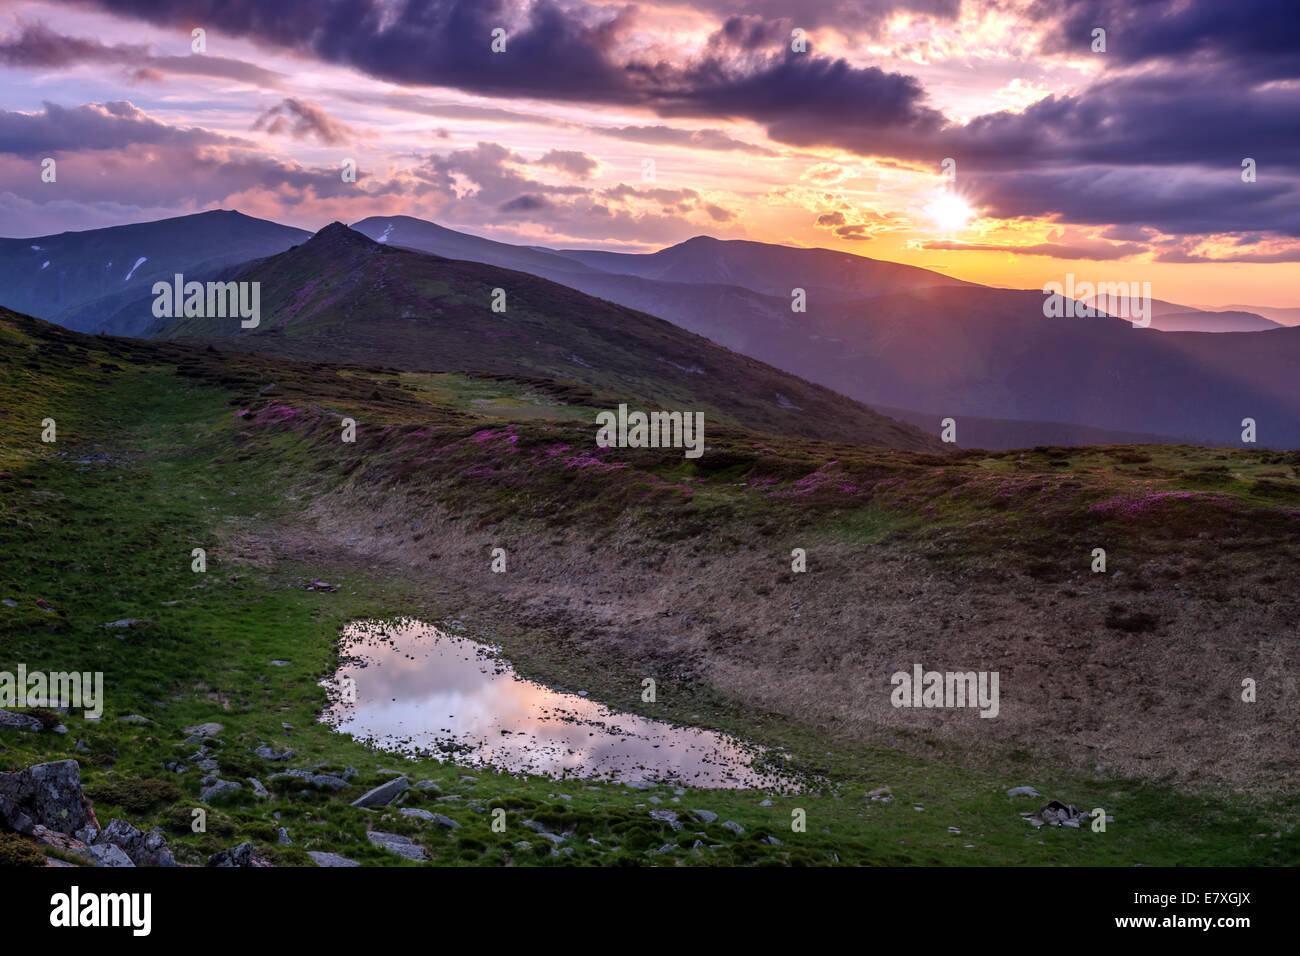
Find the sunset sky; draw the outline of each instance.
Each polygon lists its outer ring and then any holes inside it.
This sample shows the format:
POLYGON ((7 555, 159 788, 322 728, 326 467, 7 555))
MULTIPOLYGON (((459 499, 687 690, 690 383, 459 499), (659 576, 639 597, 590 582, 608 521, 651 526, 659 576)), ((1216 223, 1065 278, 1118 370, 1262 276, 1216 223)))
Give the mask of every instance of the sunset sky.
POLYGON ((1300 9, 1295 0, 798 0, 653 0, 641 3, 273 0, 0 2, 0 236, 33 236, 226 208, 310 229, 373 215, 407 214, 504 241, 648 251, 701 234, 828 248, 914 264, 985 283, 1029 289, 1072 272, 1082 280, 1151 281, 1153 296, 1186 304, 1300 306, 1300 9), (57 159, 57 183, 41 182, 42 158, 57 159), (343 159, 357 161, 358 182, 342 182, 343 159), (944 158, 956 161, 951 191, 940 174, 944 158), (1257 182, 1242 182, 1242 160, 1256 162, 1257 182), (492 31, 505 29, 505 53, 492 52, 492 31), (1106 30, 1106 52, 1093 52, 1093 29, 1106 30), (192 51, 194 28, 205 30, 206 52, 192 51), (806 37, 806 52, 790 49, 796 28, 806 37))

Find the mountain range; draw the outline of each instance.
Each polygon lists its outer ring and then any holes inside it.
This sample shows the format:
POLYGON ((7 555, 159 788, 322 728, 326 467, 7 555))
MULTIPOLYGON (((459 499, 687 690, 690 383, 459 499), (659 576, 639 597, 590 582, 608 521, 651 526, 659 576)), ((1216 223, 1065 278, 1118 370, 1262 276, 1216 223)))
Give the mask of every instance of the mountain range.
POLYGON ((0 304, 79 330, 137 336, 230 338, 240 346, 300 357, 432 370, 457 368, 555 379, 671 406, 696 401, 722 420, 802 435, 926 446, 948 416, 957 420, 958 445, 990 448, 1146 441, 1239 445, 1243 418, 1256 420, 1260 444, 1300 446, 1300 330, 1248 309, 1207 310, 1154 299, 1151 328, 1137 329, 1115 317, 1045 319, 1041 291, 990 288, 911 266, 834 251, 700 237, 648 254, 522 246, 489 240, 409 217, 376 217, 311 233, 226 210, 173 219, 41 238, 0 240, 0 304), (178 273, 187 279, 236 278, 262 282, 263 325, 250 333, 208 320, 159 321, 152 313, 152 283, 178 273), (509 303, 503 314, 489 308, 493 289, 504 289, 509 303))

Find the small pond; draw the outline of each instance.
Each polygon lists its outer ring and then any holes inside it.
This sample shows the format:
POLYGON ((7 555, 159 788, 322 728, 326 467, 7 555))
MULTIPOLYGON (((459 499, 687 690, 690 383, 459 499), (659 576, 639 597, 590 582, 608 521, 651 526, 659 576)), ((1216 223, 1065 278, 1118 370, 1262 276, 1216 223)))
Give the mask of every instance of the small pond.
POLYGON ((532 775, 609 780, 628 783, 659 782, 714 788, 792 789, 788 777, 753 766, 761 751, 725 735, 613 711, 579 694, 562 693, 516 675, 493 647, 445 632, 430 623, 406 619, 354 622, 345 629, 341 646, 342 664, 329 686, 333 702, 321 718, 335 729, 378 748, 415 756, 432 756, 469 767, 489 767, 532 775))

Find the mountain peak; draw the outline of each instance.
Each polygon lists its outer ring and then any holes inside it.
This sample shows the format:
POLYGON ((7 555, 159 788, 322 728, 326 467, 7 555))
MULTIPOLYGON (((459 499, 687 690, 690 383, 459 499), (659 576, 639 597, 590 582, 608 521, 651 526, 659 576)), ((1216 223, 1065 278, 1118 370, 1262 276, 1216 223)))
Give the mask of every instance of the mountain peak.
POLYGON ((309 242, 317 244, 325 244, 358 248, 369 248, 378 245, 373 240, 361 233, 352 229, 340 222, 334 221, 317 232, 309 242))

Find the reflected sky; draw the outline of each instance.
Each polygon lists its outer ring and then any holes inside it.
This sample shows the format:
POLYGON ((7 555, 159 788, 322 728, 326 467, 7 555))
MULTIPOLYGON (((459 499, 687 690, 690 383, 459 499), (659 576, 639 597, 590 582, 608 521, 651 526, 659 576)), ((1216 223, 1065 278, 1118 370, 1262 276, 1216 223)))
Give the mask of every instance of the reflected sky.
POLYGON ((344 631, 341 648, 343 663, 333 681, 326 682, 336 698, 321 718, 337 730, 384 749, 448 759, 470 767, 490 766, 520 773, 629 782, 674 781, 686 786, 725 788, 788 788, 789 782, 750 768, 752 749, 724 735, 617 712, 575 694, 558 693, 519 676, 487 646, 446 633, 432 624, 411 620, 353 622, 344 631), (350 678, 355 684, 355 704, 338 698, 338 690, 350 678))

